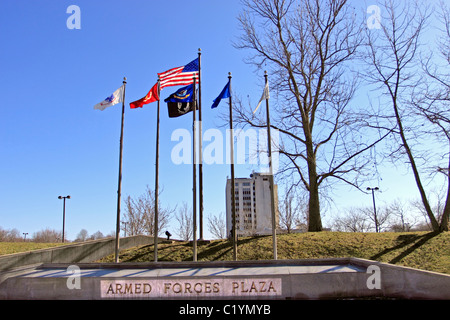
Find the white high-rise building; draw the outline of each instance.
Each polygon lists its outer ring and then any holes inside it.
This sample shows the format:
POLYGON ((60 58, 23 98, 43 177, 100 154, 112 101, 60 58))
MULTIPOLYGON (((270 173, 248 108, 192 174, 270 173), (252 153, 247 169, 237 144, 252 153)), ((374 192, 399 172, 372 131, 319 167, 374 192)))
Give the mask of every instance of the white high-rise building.
MULTIPOLYGON (((238 236, 246 236, 272 234, 271 194, 270 193, 270 180, 268 174, 253 172, 249 178, 235 178, 236 219, 236 228, 238 236)), ((232 219, 231 210, 232 206, 231 191, 231 179, 227 179, 226 190, 226 214, 227 236, 231 236, 232 224, 232 219)), ((274 185, 275 194, 276 222, 278 226, 278 198, 277 185, 274 185)))

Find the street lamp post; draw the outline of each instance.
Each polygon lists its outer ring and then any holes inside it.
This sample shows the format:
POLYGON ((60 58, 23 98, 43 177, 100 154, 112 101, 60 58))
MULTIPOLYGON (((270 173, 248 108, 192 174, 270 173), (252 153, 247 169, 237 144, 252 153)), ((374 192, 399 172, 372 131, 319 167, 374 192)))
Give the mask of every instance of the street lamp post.
POLYGON ((65 210, 65 200, 71 198, 69 194, 68 196, 58 196, 58 199, 63 199, 63 222, 62 239, 63 244, 65 241, 65 210))
POLYGON ((372 192, 373 203, 374 213, 375 227, 377 234, 379 231, 379 229, 377 215, 375 202, 374 191, 380 190, 379 189, 378 187, 370 188, 372 187, 367 187, 366 191, 367 190, 372 192))
POLYGON ((124 235, 126 238, 127 234, 127 226, 128 222, 122 222, 124 221, 120 222, 125 226, 124 229, 124 235))

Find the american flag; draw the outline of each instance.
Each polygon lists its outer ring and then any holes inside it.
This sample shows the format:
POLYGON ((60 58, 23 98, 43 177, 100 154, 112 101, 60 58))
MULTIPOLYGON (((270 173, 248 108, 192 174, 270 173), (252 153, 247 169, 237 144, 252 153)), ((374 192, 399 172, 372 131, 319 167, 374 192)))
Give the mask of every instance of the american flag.
POLYGON ((199 67, 199 59, 197 58, 186 65, 181 67, 173 68, 162 73, 158 73, 160 80, 160 89, 170 86, 187 85, 193 83, 193 77, 196 76, 198 77, 199 67))

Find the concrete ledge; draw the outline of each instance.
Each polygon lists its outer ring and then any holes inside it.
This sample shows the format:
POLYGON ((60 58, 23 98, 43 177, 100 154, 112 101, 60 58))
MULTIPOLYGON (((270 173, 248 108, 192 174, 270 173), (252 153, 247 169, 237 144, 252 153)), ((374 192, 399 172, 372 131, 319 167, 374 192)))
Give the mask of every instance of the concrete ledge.
MULTIPOLYGON (((80 243, 70 244, 58 247, 30 251, 28 252, 5 255, 0 256, 0 271, 28 265, 47 263, 76 263, 91 262, 97 260, 114 253, 115 249, 115 238, 106 238, 108 239, 93 240, 80 243)), ((134 236, 121 238, 119 245, 120 249, 126 249, 137 246, 144 245, 153 244, 155 238, 148 236, 138 235, 140 236, 134 236)), ((160 242, 164 238, 159 238, 160 242)))
POLYGON ((419 299, 450 300, 450 276, 443 274, 402 267, 368 260, 353 258, 334 259, 241 261, 132 263, 82 263, 76 264, 79 270, 80 289, 70 289, 68 284, 74 274, 67 271, 70 264, 45 264, 20 270, 11 270, 3 277, 4 281, 0 283, 0 299, 52 299, 79 300, 122 299, 177 299, 190 300, 213 299, 274 299, 278 300, 293 299, 419 299), (373 274, 369 271, 375 267, 379 273, 379 288, 370 288, 369 283, 373 274))
POLYGON ((364 259, 350 258, 350 262, 358 263, 362 267, 377 266, 381 269, 381 280, 383 296, 392 298, 405 299, 436 300, 450 300, 450 275, 401 266, 364 259))

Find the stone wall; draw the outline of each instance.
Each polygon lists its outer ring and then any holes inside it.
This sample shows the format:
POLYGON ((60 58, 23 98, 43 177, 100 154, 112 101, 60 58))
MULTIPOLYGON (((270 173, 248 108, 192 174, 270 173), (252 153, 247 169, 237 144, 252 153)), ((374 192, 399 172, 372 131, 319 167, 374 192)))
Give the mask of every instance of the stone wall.
MULTIPOLYGON (((100 259, 115 252, 115 238, 106 238, 108 239, 93 240, 79 243, 69 244, 63 246, 7 255, 0 256, 0 271, 28 265, 43 263, 73 263, 92 262, 100 259)), ((139 235, 135 236, 121 238, 119 246, 121 250, 143 245, 153 244, 155 238, 148 236, 139 235)), ((159 241, 163 240, 161 237, 159 241)))

